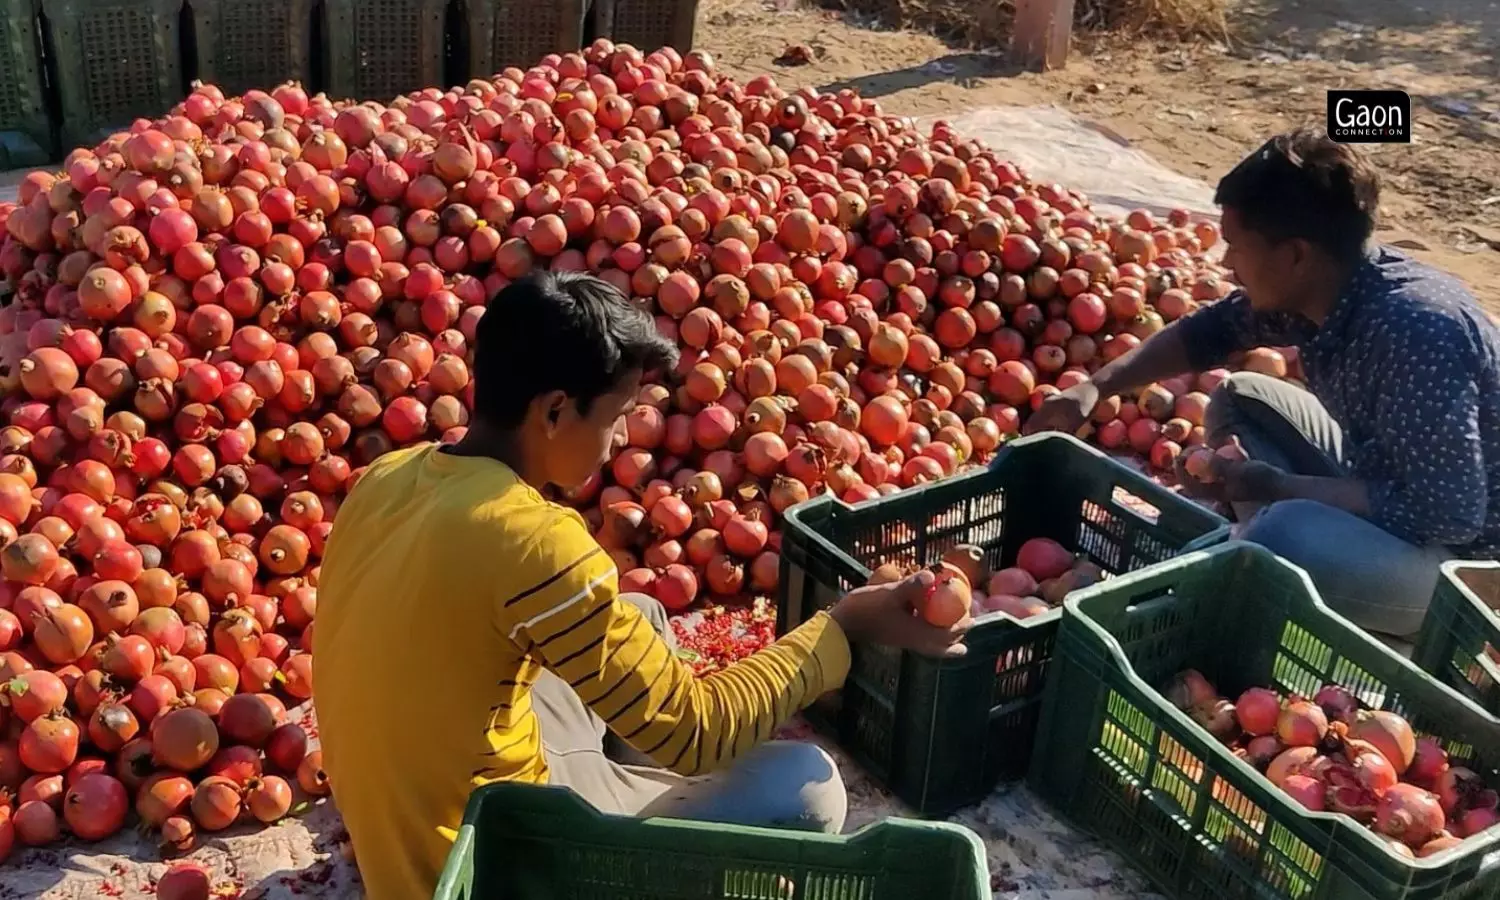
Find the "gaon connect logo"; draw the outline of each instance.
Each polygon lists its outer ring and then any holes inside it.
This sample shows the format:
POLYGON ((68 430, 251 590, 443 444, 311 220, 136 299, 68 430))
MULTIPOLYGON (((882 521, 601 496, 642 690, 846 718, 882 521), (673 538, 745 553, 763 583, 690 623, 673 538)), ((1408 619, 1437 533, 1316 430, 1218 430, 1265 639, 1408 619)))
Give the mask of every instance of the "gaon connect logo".
POLYGON ((1345 143, 1411 143, 1411 101, 1407 92, 1396 90, 1328 90, 1327 95, 1327 132, 1334 141, 1345 143))

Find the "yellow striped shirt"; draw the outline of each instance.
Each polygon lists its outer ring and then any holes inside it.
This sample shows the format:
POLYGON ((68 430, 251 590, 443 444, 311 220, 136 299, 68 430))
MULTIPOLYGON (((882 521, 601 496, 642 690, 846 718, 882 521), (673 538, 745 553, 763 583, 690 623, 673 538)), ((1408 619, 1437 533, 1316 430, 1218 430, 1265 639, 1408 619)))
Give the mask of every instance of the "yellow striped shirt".
POLYGON ((633 606, 617 601, 617 573, 576 512, 549 502, 500 462, 447 455, 428 445, 391 453, 374 463, 343 505, 322 565, 315 653, 318 665, 317 708, 327 770, 371 900, 430 896, 472 787, 495 779, 547 782, 538 724, 531 707, 530 688, 544 667, 556 673, 623 739, 661 764, 687 776, 711 770, 767 738, 778 723, 842 681, 848 672, 848 647, 841 630, 821 614, 762 652, 700 680, 675 656, 633 606))

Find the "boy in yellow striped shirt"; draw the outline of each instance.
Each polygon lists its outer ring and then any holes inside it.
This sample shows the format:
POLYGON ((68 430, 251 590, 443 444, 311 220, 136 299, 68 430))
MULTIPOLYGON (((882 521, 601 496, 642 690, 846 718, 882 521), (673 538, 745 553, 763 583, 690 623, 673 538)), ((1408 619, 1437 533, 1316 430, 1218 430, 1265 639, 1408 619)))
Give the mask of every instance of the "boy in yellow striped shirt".
POLYGON ((967 621, 952 629, 935 629, 911 612, 927 576, 853 592, 763 651, 701 679, 676 657, 662 606, 649 597, 618 594, 616 569, 575 511, 543 499, 541 487, 580 485, 606 461, 617 419, 632 408, 644 374, 672 368, 678 354, 646 315, 603 281, 582 275, 545 274, 515 282, 491 299, 476 338, 474 415, 467 435, 453 446, 423 445, 388 454, 374 462, 343 505, 323 562, 317 636, 317 706, 327 770, 371 900, 430 897, 472 788, 499 779, 567 785, 603 811, 839 831, 847 808, 843 785, 830 758, 811 744, 766 742, 778 724, 847 677, 850 639, 958 656, 967 621), (604 752, 607 731, 655 765, 624 765, 604 752))

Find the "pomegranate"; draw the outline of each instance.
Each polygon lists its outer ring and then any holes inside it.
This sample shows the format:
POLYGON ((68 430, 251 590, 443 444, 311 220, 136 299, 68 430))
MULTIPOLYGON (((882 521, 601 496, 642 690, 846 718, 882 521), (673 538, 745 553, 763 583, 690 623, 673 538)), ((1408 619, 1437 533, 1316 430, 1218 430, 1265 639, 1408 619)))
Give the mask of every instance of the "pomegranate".
POLYGON ((940 565, 935 570, 935 578, 925 590, 919 612, 926 621, 933 625, 944 628, 955 625, 969 614, 972 603, 972 593, 968 582, 961 572, 954 568, 940 565))
POLYGON ((1321 708, 1310 702, 1301 698, 1293 697, 1287 701, 1280 711, 1276 725, 1277 737, 1288 747, 1316 746, 1328 731, 1328 721, 1321 708))
POLYGON ((1219 699, 1213 687, 1202 674, 1191 668, 1176 674, 1163 692, 1173 705, 1184 711, 1207 704, 1219 699))
POLYGON ((1313 700, 1324 712, 1329 722, 1342 721, 1348 721, 1359 709, 1358 702, 1346 688, 1338 685, 1326 685, 1315 694, 1313 700))
POLYGON ((1432 788, 1435 784, 1437 779, 1449 767, 1448 754, 1437 739, 1429 736, 1416 739, 1411 763, 1404 774, 1406 780, 1423 787, 1432 788))
POLYGON ((1253 736, 1268 735, 1277 731, 1281 710, 1280 697, 1273 691, 1263 688, 1250 688, 1240 695, 1235 704, 1236 716, 1244 732, 1253 736))
POLYGON ((1470 808, 1464 812, 1457 823, 1457 831, 1461 832, 1464 837, 1471 837, 1500 823, 1500 813, 1492 806, 1470 808))
POLYGON ((1217 698, 1209 702, 1194 707, 1188 712, 1194 721, 1215 737, 1222 741, 1228 741, 1240 733, 1241 729, 1236 717, 1236 705, 1226 700, 1217 698))
POLYGON ((74 835, 84 840, 101 840, 119 831, 130 808, 130 801, 125 788, 120 781, 106 774, 90 774, 82 777, 70 787, 63 802, 64 818, 74 835))
POLYGON ((1309 810, 1320 812, 1325 809, 1325 787, 1322 782, 1306 775, 1296 774, 1285 777, 1280 786, 1291 798, 1309 810))
POLYGON ((152 724, 150 731, 153 762, 181 772, 194 771, 208 761, 219 748, 219 734, 211 718, 199 709, 192 707, 182 707, 158 716, 152 724))
POLYGON ((1063 546, 1048 538, 1033 538, 1023 543, 1018 553, 1016 564, 1039 581, 1043 581, 1060 576, 1071 568, 1074 562, 1073 556, 1063 546))
POLYGON ((1034 594, 1038 588, 1037 579, 1027 570, 1018 566, 998 570, 990 576, 986 586, 987 593, 992 596, 999 595, 1026 596, 1034 594))
POLYGON ((235 783, 224 777, 211 775, 200 782, 194 792, 190 804, 192 818, 199 828, 205 831, 220 831, 232 825, 240 815, 242 809, 240 789, 235 783))
POLYGON ((1378 711, 1361 711, 1355 714, 1349 725, 1349 738, 1364 741, 1374 746, 1391 764, 1399 775, 1405 772, 1412 763, 1416 749, 1415 737, 1409 724, 1394 712, 1378 711))
POLYGON ((1376 830, 1383 835, 1400 840, 1413 849, 1421 848, 1441 833, 1445 826, 1445 816, 1436 796, 1414 785, 1398 783, 1388 788, 1380 797, 1376 810, 1376 830))
MULTIPOLYGON (((156 894, 157 900, 208 900, 212 896, 213 886, 210 872, 198 863, 188 862, 173 863, 157 881, 156 894)), ((182 819, 182 826, 188 829, 186 835, 177 834, 175 844, 184 841, 191 842, 191 825, 182 819)), ((166 837, 166 829, 162 834, 166 837)))
POLYGON ((1284 751, 1273 759, 1267 768, 1266 778, 1280 788, 1290 776, 1305 773, 1311 770, 1319 758, 1318 750, 1313 747, 1293 747, 1284 751))
POLYGON ((170 773, 158 773, 147 778, 138 789, 134 809, 145 824, 152 827, 159 827, 173 816, 181 814, 186 810, 193 794, 193 784, 187 777, 170 773))

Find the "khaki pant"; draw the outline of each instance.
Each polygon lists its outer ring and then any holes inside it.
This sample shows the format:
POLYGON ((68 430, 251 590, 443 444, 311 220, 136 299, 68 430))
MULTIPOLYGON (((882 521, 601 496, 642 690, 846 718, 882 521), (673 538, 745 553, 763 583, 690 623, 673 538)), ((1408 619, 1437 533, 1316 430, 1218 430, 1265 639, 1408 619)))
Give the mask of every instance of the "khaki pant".
MULTIPOLYGON (((686 777, 661 769, 617 739, 560 678, 547 671, 533 687, 533 704, 538 718, 552 784, 569 787, 604 813, 638 816, 663 816, 742 825, 774 826, 837 833, 842 829, 847 812, 847 794, 835 763, 822 749, 807 743, 772 741, 762 744, 723 769, 703 776, 686 777)), ((619 600, 636 606, 660 635, 676 648, 663 606, 651 597, 626 593, 619 600)))

